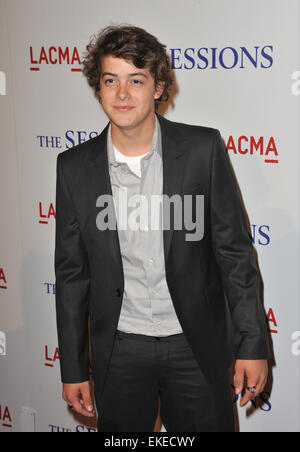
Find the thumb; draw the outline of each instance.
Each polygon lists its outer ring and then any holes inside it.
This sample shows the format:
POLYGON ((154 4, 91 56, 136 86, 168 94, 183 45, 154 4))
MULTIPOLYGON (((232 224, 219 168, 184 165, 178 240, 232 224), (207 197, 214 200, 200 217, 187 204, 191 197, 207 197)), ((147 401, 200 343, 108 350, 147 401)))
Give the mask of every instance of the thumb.
POLYGON ((94 408, 91 396, 89 385, 89 383, 82 385, 81 391, 82 399, 85 407, 88 412, 93 412, 94 408))
POLYGON ((235 392, 237 395, 241 393, 243 389, 244 383, 244 371, 243 369, 239 369, 238 365, 236 368, 235 379, 235 392))

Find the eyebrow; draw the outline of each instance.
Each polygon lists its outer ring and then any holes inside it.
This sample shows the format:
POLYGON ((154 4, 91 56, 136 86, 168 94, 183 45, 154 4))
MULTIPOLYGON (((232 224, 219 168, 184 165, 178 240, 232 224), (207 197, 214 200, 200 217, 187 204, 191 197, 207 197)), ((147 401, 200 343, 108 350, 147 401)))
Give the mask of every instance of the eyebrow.
MULTIPOLYGON (((145 74, 141 72, 135 72, 137 73, 133 73, 129 74, 130 77, 137 76, 142 76, 146 78, 147 78, 149 77, 145 74)), ((118 77, 118 74, 113 73, 109 72, 104 72, 103 74, 102 72, 102 77, 107 76, 105 75, 111 76, 118 77)))

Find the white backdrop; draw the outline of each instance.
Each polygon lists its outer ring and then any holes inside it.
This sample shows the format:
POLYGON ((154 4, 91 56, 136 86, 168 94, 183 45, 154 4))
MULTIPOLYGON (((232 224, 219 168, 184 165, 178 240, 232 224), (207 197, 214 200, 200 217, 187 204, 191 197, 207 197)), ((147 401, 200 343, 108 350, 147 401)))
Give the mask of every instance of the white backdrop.
POLYGON ((56 160, 58 153, 100 132, 108 122, 80 71, 80 60, 91 35, 107 25, 126 22, 145 28, 165 43, 172 58, 177 87, 168 106, 159 112, 172 120, 218 128, 223 136, 241 191, 248 215, 262 278, 262 298, 270 326, 274 355, 269 382, 264 394, 245 409, 236 408, 237 423, 241 432, 299 432, 299 365, 300 343, 299 284, 299 104, 300 82, 299 39, 299 0, 184 0, 112 0, 108 3, 102 0, 0 0, 0 119, 1 147, 0 188, 1 231, 0 250, 0 432, 35 430, 39 432, 76 431, 92 431, 95 427, 70 413, 61 399, 61 390, 55 318, 54 256, 56 160))

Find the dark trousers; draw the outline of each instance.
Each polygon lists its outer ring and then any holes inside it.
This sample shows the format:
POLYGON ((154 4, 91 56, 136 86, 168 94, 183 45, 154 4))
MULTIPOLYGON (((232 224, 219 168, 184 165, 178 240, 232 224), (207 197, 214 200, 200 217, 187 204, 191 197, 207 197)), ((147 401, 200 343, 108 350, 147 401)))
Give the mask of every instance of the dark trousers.
POLYGON ((98 432, 153 432, 158 413, 158 401, 160 397, 160 413, 162 422, 167 432, 234 432, 234 419, 232 393, 230 385, 229 373, 216 383, 212 384, 207 381, 203 374, 183 333, 161 338, 152 337, 144 335, 127 333, 117 331, 110 363, 101 399, 96 402, 98 414, 98 432))

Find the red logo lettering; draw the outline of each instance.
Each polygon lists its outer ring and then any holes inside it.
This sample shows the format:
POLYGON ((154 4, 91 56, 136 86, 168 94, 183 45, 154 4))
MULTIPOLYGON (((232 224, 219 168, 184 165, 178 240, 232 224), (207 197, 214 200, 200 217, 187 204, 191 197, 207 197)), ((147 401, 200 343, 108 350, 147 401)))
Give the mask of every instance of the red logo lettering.
POLYGON ((60 359, 59 354, 59 350, 57 347, 54 351, 53 356, 49 354, 48 348, 47 344, 45 347, 45 361, 47 361, 43 364, 47 367, 51 367, 53 368, 56 361, 57 361, 60 359))
POLYGON ((71 69, 72 72, 82 72, 81 61, 79 53, 77 47, 72 48, 68 46, 64 47, 60 46, 57 47, 53 46, 46 47, 42 46, 38 51, 33 48, 31 45, 29 49, 30 53, 30 71, 40 71, 41 66, 45 65, 49 66, 62 65, 67 65, 72 66, 71 69))
POLYGON ((3 268, 0 268, 0 289, 7 289, 7 283, 3 268))
POLYGON ((264 163, 278 163, 278 152, 276 144, 274 137, 267 139, 263 137, 256 138, 252 136, 248 137, 242 134, 236 141, 232 135, 229 138, 226 146, 227 152, 231 151, 235 154, 247 155, 258 155, 264 157, 264 163))
POLYGON ((273 325, 272 327, 273 329, 269 328, 271 329, 269 331, 274 334, 278 334, 278 330, 277 327, 278 327, 273 310, 274 309, 270 308, 267 314, 267 317, 268 323, 273 325))
POLYGON ((0 406, 0 421, 3 421, 2 426, 8 428, 12 428, 12 419, 8 408, 6 405, 3 409, 1 404, 0 406))
POLYGON ((47 213, 43 213, 43 207, 41 202, 39 202, 39 214, 40 218, 39 223, 42 224, 48 224, 48 220, 52 217, 55 219, 56 219, 56 215, 53 203, 50 203, 47 213))

